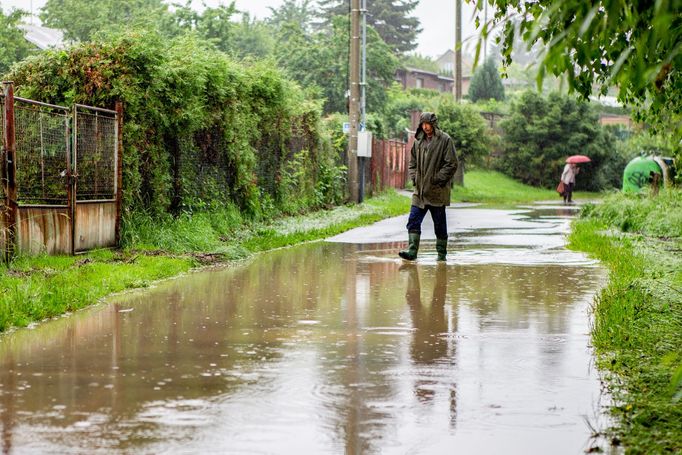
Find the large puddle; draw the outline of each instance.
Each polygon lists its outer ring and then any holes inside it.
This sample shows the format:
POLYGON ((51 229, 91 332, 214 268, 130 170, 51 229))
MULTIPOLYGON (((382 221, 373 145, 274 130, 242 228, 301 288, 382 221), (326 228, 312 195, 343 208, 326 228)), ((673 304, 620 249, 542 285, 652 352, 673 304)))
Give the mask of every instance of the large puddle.
POLYGON ((586 257, 563 248, 571 213, 559 207, 537 207, 511 211, 464 208, 448 210, 452 234, 447 264, 436 264, 434 246, 426 225, 418 263, 406 266, 395 255, 406 235, 402 218, 347 233, 334 239, 266 253, 240 266, 194 274, 161 284, 152 289, 116 297, 107 304, 0 338, 0 443, 4 453, 106 453, 437 454, 442 453, 579 454, 592 446, 591 427, 600 427, 600 389, 589 346, 589 306, 605 277, 605 271, 586 257))

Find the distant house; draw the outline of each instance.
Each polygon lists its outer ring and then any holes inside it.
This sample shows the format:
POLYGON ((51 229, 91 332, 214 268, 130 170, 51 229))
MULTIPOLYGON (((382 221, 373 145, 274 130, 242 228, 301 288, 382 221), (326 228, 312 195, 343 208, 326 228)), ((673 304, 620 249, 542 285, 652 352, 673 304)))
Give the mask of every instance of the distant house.
POLYGON ((24 31, 26 40, 37 47, 38 49, 42 50, 50 48, 59 48, 64 47, 65 43, 63 33, 61 30, 30 24, 19 24, 18 28, 24 31))
MULTIPOLYGON (((435 60, 441 74, 454 75, 455 71, 455 54, 454 50, 450 49, 435 60)), ((464 94, 468 93, 468 90, 472 73, 472 59, 463 53, 462 58, 462 93, 464 94)))
POLYGON ((450 74, 450 75, 454 74, 454 68, 455 54, 453 50, 448 50, 435 61, 438 67, 440 72, 446 74, 450 74))
POLYGON ((415 68, 399 68, 396 73, 396 81, 402 85, 403 89, 407 89, 418 88, 434 90, 442 92, 453 92, 454 80, 452 77, 445 76, 432 72, 415 68))
POLYGON ((628 128, 633 128, 634 124, 630 115, 608 114, 601 113, 599 117, 599 123, 602 125, 620 125, 624 126, 628 128))

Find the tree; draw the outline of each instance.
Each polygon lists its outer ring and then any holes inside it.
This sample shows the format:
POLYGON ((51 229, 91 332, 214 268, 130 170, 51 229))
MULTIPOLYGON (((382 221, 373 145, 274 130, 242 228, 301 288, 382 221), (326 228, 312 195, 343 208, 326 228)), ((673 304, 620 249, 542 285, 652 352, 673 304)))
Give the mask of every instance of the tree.
POLYGON ((436 111, 439 119, 439 127, 451 136, 454 142, 457 152, 459 166, 455 175, 455 184, 464 185, 464 175, 466 163, 479 163, 488 152, 489 145, 485 122, 479 113, 470 106, 457 103, 451 98, 447 98, 441 102, 436 111))
POLYGON ((311 0, 301 0, 300 5, 297 0, 285 0, 283 4, 278 8, 269 7, 271 15, 266 21, 278 30, 289 24, 295 24, 299 26, 301 30, 308 34, 312 31, 312 26, 315 15, 315 11, 311 5, 311 0))
POLYGON ((272 56, 276 45, 274 36, 272 32, 272 27, 265 22, 250 18, 249 14, 243 13, 241 22, 233 24, 232 40, 230 44, 231 49, 230 51, 235 57, 242 58, 253 57, 257 59, 267 58, 272 56))
POLYGON ((80 41, 89 41, 96 32, 114 29, 139 23, 156 24, 162 23, 170 14, 167 6, 163 0, 47 0, 46 4, 41 8, 40 19, 45 26, 64 30, 65 38, 80 41))
POLYGON ((477 68, 472 77, 468 92, 469 97, 472 102, 480 100, 488 100, 493 99, 501 101, 505 98, 504 88, 494 59, 490 56, 481 67, 477 68))
POLYGON ((17 27, 22 17, 26 15, 24 11, 14 9, 6 16, 0 8, 0 75, 6 73, 12 64, 23 59, 32 53, 35 49, 24 37, 24 32, 17 27))
POLYGON ((194 32, 201 38, 214 44, 216 48, 224 52, 228 52, 234 48, 235 32, 235 24, 231 20, 237 12, 234 1, 228 5, 223 5, 213 8, 205 8, 201 13, 191 7, 191 1, 187 1, 186 5, 175 5, 175 12, 165 21, 171 20, 171 25, 165 27, 164 32, 172 36, 175 36, 183 33, 194 32))
MULTIPOLYGON (((367 2, 368 12, 367 17, 367 24, 372 26, 395 54, 399 55, 415 49, 417 45, 417 37, 421 31, 419 19, 410 15, 419 2, 415 0, 372 0, 367 2)), ((330 26, 335 16, 349 16, 350 0, 319 0, 320 10, 320 16, 323 25, 330 26)))
MULTIPOLYGON (((667 0, 643 2, 624 2, 620 0, 599 0, 592 2, 577 0, 541 0, 530 2, 520 2, 513 0, 490 0, 496 9, 493 19, 482 26, 482 36, 486 37, 495 26, 505 23, 501 39, 506 66, 511 62, 513 44, 518 34, 530 46, 540 43, 545 49, 540 61, 539 83, 547 73, 566 76, 570 89, 577 91, 585 100, 596 90, 604 95, 610 86, 619 87, 619 98, 622 102, 640 107, 639 118, 650 122, 655 129, 674 131, 678 142, 682 133, 682 3, 678 0, 667 0), (508 20, 515 16, 519 21, 508 20)), ((476 5, 480 14, 484 3, 477 0, 476 5)))
MULTIPOLYGON (((303 87, 316 89, 325 100, 324 109, 326 113, 347 111, 345 95, 348 87, 349 35, 348 17, 336 17, 332 25, 332 29, 320 31, 308 37, 299 28, 299 33, 292 33, 296 28, 297 24, 289 24, 287 34, 290 38, 286 45, 277 46, 275 51, 278 64, 285 68, 291 77, 300 83, 303 87)), ((374 29, 368 26, 367 41, 367 79, 368 83, 367 94, 367 111, 381 111, 386 101, 386 89, 393 81, 398 62, 388 47, 374 29)))
POLYGON ((614 147, 615 138, 605 132, 599 124, 597 115, 593 111, 589 103, 556 93, 551 93, 547 99, 534 91, 525 91, 517 102, 512 103, 510 115, 502 121, 500 125, 504 132, 504 152, 496 166, 504 173, 527 184, 540 187, 551 188, 557 184, 566 157, 575 154, 588 155, 592 160, 589 166, 584 166, 576 183, 579 188, 596 191, 619 185, 611 169, 622 169, 625 163, 614 147))

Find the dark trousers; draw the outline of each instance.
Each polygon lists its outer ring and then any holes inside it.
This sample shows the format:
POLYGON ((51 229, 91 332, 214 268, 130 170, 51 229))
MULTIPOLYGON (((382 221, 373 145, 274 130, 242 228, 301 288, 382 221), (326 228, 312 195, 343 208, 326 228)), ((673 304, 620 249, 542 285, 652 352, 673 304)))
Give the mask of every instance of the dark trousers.
POLYGON ((426 205, 423 209, 412 204, 409 216, 407 226, 408 233, 412 233, 421 234, 421 225, 427 212, 431 212, 431 216, 434 222, 435 234, 438 239, 446 239, 448 238, 445 206, 434 206, 426 205))
POLYGON ((563 196, 564 202, 572 202, 572 194, 575 183, 567 183, 569 184, 565 184, 563 196))

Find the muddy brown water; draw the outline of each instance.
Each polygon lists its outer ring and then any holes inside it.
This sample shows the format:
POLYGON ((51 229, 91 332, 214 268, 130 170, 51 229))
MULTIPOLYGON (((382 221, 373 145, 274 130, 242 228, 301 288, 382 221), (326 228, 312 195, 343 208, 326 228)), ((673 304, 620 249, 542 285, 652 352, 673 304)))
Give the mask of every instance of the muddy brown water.
POLYGON ((146 290, 119 296, 87 310, 0 337, 0 444, 4 453, 92 453, 423 454, 457 453, 580 454, 594 445, 591 428, 601 426, 602 397, 589 343, 590 304, 605 279, 605 270, 585 256, 563 248, 572 212, 556 206, 537 206, 508 211, 461 207, 447 210, 452 233, 447 264, 436 264, 432 233, 427 221, 420 259, 408 266, 394 255, 404 244, 404 216, 330 239, 266 253, 238 266, 187 275, 146 290))

